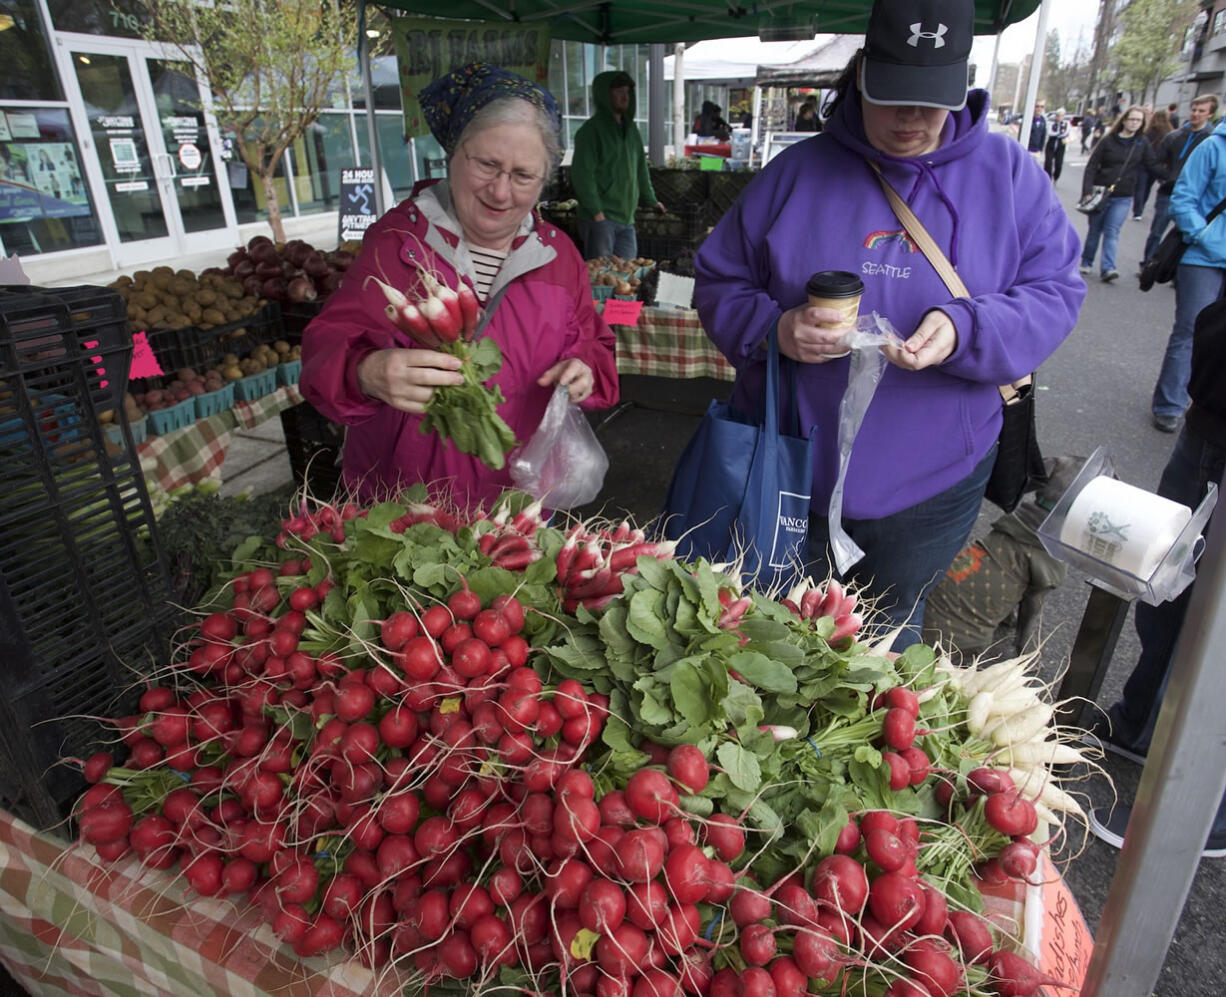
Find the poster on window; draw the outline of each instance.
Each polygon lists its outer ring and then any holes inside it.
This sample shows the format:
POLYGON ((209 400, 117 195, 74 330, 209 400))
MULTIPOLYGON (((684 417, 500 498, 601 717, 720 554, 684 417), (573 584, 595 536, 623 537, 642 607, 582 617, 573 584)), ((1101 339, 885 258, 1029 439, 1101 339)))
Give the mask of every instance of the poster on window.
POLYGON ((391 17, 390 22, 397 53, 406 138, 429 133, 416 96, 424 86, 445 73, 473 62, 482 62, 502 67, 543 85, 548 81, 550 39, 547 25, 528 26, 517 24, 407 17, 391 17))
POLYGON ((73 143, 42 142, 38 143, 8 143, 0 145, 0 223, 23 222, 38 218, 57 218, 90 214, 89 200, 73 143))

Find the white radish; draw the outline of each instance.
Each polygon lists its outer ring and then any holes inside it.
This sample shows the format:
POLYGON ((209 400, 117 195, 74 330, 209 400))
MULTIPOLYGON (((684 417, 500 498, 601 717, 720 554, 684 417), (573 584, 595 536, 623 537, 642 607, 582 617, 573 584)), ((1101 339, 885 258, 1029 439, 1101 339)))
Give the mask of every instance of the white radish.
POLYGON ((1000 752, 1000 758, 1019 768, 1028 769, 1040 766, 1063 765, 1072 765, 1085 763, 1086 759, 1081 751, 1069 744, 1056 741, 1033 741, 1028 743, 1020 743, 1009 745, 1000 752))
POLYGON ((988 721, 993 703, 994 696, 989 690, 979 693, 972 698, 967 709, 966 727, 974 736, 982 733, 988 721))
POLYGON ((1038 703, 1029 711, 1018 714, 1013 714, 997 721, 990 727, 984 730, 984 736, 990 737, 1000 748, 1037 740, 1048 726, 1054 713, 1054 709, 1050 704, 1038 703))
POLYGON ((1003 660, 984 669, 976 669, 975 674, 968 678, 963 686, 963 691, 968 697, 972 696, 985 689, 992 688, 1001 683, 1007 678, 1019 673, 1024 676, 1026 672, 1027 665, 1035 659, 1033 654, 1003 660))

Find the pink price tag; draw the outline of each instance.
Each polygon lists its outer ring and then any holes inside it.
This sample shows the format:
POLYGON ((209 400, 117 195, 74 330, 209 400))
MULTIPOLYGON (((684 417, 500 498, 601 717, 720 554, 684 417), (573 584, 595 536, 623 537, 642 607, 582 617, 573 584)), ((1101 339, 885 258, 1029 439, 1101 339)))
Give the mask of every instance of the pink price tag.
POLYGON ((133 332, 133 341, 134 347, 129 375, 132 379, 163 375, 163 371, 148 340, 146 331, 133 332))
POLYGON ((627 301, 609 297, 605 302, 603 313, 604 320, 610 325, 637 326, 643 306, 643 301, 627 301))

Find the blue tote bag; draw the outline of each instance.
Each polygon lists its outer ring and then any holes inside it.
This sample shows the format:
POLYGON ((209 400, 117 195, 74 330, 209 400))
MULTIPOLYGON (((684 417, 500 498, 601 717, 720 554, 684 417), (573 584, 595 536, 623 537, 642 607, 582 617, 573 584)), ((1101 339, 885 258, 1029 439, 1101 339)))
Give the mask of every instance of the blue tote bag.
MULTIPOLYGON (((807 438, 779 432, 779 356, 776 330, 769 335, 764 411, 761 424, 748 421, 724 402, 712 401, 700 425, 682 453, 672 478, 663 512, 662 530, 667 539, 678 541, 677 556, 683 559, 702 557, 719 563, 743 555, 743 574, 762 590, 790 584, 802 575, 807 556, 808 520, 813 474, 814 426, 807 438)), ((791 366, 790 428, 794 434, 800 432, 796 406, 795 369, 791 366)))

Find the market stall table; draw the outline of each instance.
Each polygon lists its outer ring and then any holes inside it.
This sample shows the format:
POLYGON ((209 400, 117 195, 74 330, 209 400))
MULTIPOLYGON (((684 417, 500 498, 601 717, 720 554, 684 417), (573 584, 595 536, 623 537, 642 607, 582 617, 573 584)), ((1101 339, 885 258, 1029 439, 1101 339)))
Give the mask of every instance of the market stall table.
POLYGON ((617 362, 619 373, 681 379, 708 377, 730 381, 735 380, 736 371, 706 335, 695 310, 689 309, 643 307, 637 325, 612 325, 617 337, 617 362))
POLYGON ((164 435, 150 436, 137 446, 138 456, 143 460, 150 457, 157 465, 148 472, 166 491, 209 478, 219 479, 227 448, 234 435, 241 430, 254 428, 282 411, 302 402, 303 398, 297 384, 283 386, 250 402, 237 401, 232 407, 164 435))
POLYGON ((141 871, 135 857, 102 869, 91 846, 75 846, 67 853, 63 842, 0 810, 0 960, 22 986, 35 995, 217 995, 227 997, 350 997, 399 993, 402 982, 390 974, 375 974, 353 959, 297 959, 253 910, 222 900, 201 898, 190 892, 178 872, 141 871))

